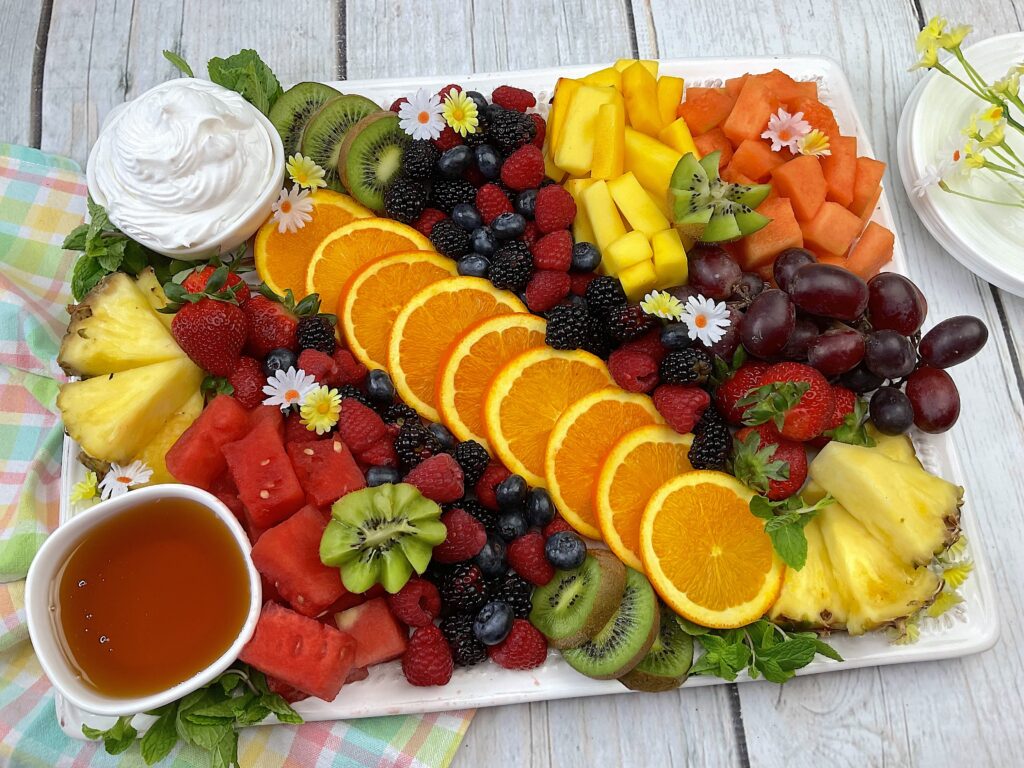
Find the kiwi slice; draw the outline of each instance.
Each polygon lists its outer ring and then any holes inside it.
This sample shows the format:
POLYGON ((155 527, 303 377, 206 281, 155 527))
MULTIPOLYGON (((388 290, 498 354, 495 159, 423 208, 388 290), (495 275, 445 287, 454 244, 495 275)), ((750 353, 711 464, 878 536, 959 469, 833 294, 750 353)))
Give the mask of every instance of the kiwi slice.
POLYGON ((406 584, 413 570, 421 574, 427 569, 433 548, 445 539, 446 529, 440 521, 441 509, 436 503, 426 498, 411 484, 386 484, 349 493, 332 505, 331 516, 320 543, 320 559, 326 565, 341 568, 341 581, 349 592, 362 593, 378 582, 390 593, 396 593, 406 584))
POLYGON ((322 83, 310 82, 301 82, 288 89, 276 101, 270 111, 269 118, 281 136, 287 158, 300 151, 302 135, 311 118, 329 101, 341 96, 340 92, 322 83))
POLYGON ((658 635, 647 654, 636 667, 620 678, 621 682, 632 690, 651 692, 658 692, 677 688, 684 682, 692 665, 693 657, 693 639, 682 628, 674 612, 662 605, 660 611, 660 623, 658 635))
POLYGON ((621 677, 633 669, 647 654, 659 633, 660 618, 657 598, 651 584, 642 573, 627 567, 625 588, 618 608, 609 620, 593 637, 578 647, 562 651, 563 657, 576 670, 589 677, 597 679, 611 679, 621 677))
POLYGON ((718 163, 720 152, 713 152, 699 160, 690 152, 681 158, 672 175, 669 187, 669 201, 676 227, 689 237, 705 242, 726 242, 751 234, 767 225, 772 220, 754 210, 771 192, 771 184, 743 185, 723 181, 719 176, 718 163))
POLYGON ((325 179, 330 188, 344 192, 339 165, 342 145, 351 129, 366 116, 381 109, 376 103, 362 96, 349 94, 339 96, 327 102, 312 116, 301 137, 301 152, 312 159, 325 170, 325 179))
POLYGON ((554 578, 545 586, 535 589, 532 598, 531 623, 544 634, 555 648, 564 649, 575 647, 583 643, 605 625, 619 605, 625 588, 626 568, 612 553, 604 550, 592 551, 579 568, 571 571, 556 571, 554 578))
POLYGON ((344 186, 359 202, 377 212, 384 211, 383 193, 400 171, 403 151, 411 138, 400 128, 398 114, 388 111, 379 111, 365 117, 356 124, 346 137, 341 149, 339 167, 344 186))

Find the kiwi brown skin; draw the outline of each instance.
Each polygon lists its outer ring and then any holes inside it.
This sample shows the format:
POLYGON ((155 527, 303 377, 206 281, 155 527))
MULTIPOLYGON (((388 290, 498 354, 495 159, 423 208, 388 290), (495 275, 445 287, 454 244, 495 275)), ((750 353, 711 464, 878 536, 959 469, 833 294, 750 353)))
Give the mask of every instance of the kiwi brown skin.
POLYGON ((625 588, 626 578, 626 567, 614 554, 606 550, 591 550, 587 555, 595 558, 600 565, 601 579, 598 587, 599 593, 595 598, 592 610, 580 630, 575 634, 562 638, 548 640, 553 647, 560 650, 578 647, 595 635, 611 618, 618 609, 625 588))
POLYGON ((620 678, 632 671, 643 659, 651 649, 658 635, 660 628, 660 616, 656 613, 650 627, 648 635, 640 649, 617 669, 607 674, 601 675, 596 674, 592 675, 587 675, 594 679, 603 680, 607 680, 620 678))

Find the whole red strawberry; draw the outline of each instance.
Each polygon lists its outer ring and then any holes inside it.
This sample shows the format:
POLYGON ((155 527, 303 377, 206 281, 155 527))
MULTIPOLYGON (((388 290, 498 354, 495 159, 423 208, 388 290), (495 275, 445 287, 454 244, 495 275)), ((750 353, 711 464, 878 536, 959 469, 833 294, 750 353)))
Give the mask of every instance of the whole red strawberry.
MULTIPOLYGON (((210 279, 215 273, 218 267, 207 265, 190 273, 182 283, 182 287, 189 293, 201 293, 206 290, 210 279)), ((228 272, 225 281, 224 286, 233 293, 238 303, 242 305, 250 296, 250 290, 237 273, 228 272)), ((222 285, 221 290, 225 289, 222 285)))
POLYGON ((423 460, 406 474, 404 481, 414 486, 426 497, 438 503, 449 503, 461 498, 464 492, 464 477, 462 469, 451 455, 442 453, 423 460))
POLYGON ((415 627, 426 626, 439 616, 441 611, 441 598, 436 586, 428 580, 419 578, 413 576, 398 593, 386 597, 392 612, 398 620, 409 626, 415 627))
POLYGON ((227 377, 233 372, 239 360, 247 335, 247 325, 245 315, 241 308, 235 304, 210 298, 202 298, 197 301, 185 303, 174 316, 171 327, 172 334, 180 347, 197 365, 215 376, 227 377))
POLYGON ((716 405, 723 418, 730 424, 737 426, 743 424, 743 416, 749 406, 738 406, 737 402, 748 394, 750 390, 760 385, 762 376, 769 366, 767 363, 749 362, 743 365, 727 380, 717 387, 715 394, 716 405))
POLYGON ((820 435, 810 441, 812 447, 820 448, 833 439, 857 445, 867 445, 867 438, 864 423, 868 405, 850 390, 838 385, 833 385, 832 389, 834 400, 833 410, 820 435))
POLYGON ((294 351, 297 347, 296 335, 298 320, 295 314, 283 304, 272 300, 261 294, 254 294, 244 303, 243 308, 249 327, 249 338, 247 348, 255 357, 262 358, 267 356, 271 350, 278 348, 286 348, 294 351))
POLYGON ((470 559, 480 552, 487 540, 487 535, 483 525, 475 517, 457 507, 443 514, 441 520, 447 531, 445 540, 432 550, 432 559, 438 562, 448 564, 457 563, 470 559))
POLYGON ((409 683, 418 686, 446 685, 450 680, 454 669, 454 665, 449 644, 440 630, 431 623, 417 628, 410 638, 405 652, 402 657, 401 664, 403 673, 409 683))
POLYGON ((488 647, 488 654, 492 661, 505 669, 520 670, 532 669, 543 664, 547 657, 548 650, 546 638, 526 619, 515 619, 511 630, 507 638, 499 644, 488 647))
POLYGON ((233 390, 232 396, 242 404, 245 408, 252 409, 260 406, 265 396, 262 391, 266 378, 258 361, 250 357, 242 356, 228 378, 233 390))
POLYGON ((735 436, 734 474, 741 482, 771 500, 785 499, 797 493, 803 485, 807 476, 807 457, 804 446, 800 443, 782 438, 777 440, 765 424, 758 427, 746 427, 738 431, 735 436))
POLYGON ((800 442, 807 441, 821 433, 833 411, 834 397, 831 386, 821 373, 808 365, 791 362, 773 364, 764 373, 758 387, 739 401, 738 405, 751 405, 743 418, 746 425, 756 425, 772 421, 783 437, 800 442))
POLYGON ((524 579, 537 586, 545 586, 554 576, 555 570, 545 556, 545 538, 543 534, 533 530, 512 541, 507 547, 507 559, 510 567, 524 579))
POLYGON ((684 434, 691 433, 710 403, 710 396, 700 387, 683 385, 663 384, 656 389, 652 396, 655 407, 669 425, 678 432, 684 434))

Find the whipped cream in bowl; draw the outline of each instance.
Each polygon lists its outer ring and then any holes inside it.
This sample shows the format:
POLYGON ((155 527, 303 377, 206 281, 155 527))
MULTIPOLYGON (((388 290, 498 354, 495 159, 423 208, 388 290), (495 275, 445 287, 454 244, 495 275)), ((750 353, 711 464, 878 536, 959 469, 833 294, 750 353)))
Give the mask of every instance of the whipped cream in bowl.
POLYGON ((202 78, 181 78, 162 83, 111 111, 90 153, 87 165, 88 189, 94 201, 105 208, 111 222, 130 237, 155 251, 180 260, 196 260, 235 248, 249 238, 267 218, 284 182, 284 151, 280 136, 269 119, 237 93, 202 78))

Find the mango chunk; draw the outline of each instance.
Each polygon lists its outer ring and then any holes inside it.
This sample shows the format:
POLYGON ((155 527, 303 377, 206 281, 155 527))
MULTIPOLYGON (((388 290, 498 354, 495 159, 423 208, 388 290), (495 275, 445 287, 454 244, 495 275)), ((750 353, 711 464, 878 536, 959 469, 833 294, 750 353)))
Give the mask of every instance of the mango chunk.
POLYGON ((677 230, 671 228, 656 233, 650 238, 653 252, 653 260, 658 286, 664 288, 686 284, 688 276, 688 263, 685 249, 677 230))
POLYGON ((626 230, 608 188, 607 183, 603 180, 597 180, 582 191, 583 208, 592 228, 596 244, 603 255, 611 244, 626 234, 626 230))
POLYGON ((623 174, 624 150, 625 111, 623 103, 619 100, 600 107, 596 121, 591 175, 592 179, 613 179, 623 174))
POLYGON ((648 71, 652 77, 657 78, 659 65, 657 60, 618 59, 612 67, 620 72, 624 72, 631 65, 638 62, 644 66, 648 71))
POLYGON ((670 178, 682 156, 678 151, 639 131, 627 126, 624 132, 625 155, 624 160, 624 170, 633 172, 640 184, 654 195, 662 195, 667 197, 670 178))
POLYGON ((667 125, 675 120, 678 107, 682 100, 685 83, 682 78, 662 75, 657 81, 657 99, 660 119, 663 125, 667 125))
POLYGON ((576 89, 582 85, 579 81, 567 78, 559 78, 556 84, 553 99, 548 118, 546 138, 546 154, 553 159, 554 155, 554 149, 557 145, 561 134, 561 129, 568 111, 569 104, 576 89))
POLYGON ((659 112, 657 96, 657 82, 648 70, 638 61, 622 72, 623 97, 630 124, 634 128, 650 136, 656 136, 663 125, 659 112))
POLYGON ((573 94, 564 121, 559 130, 559 134, 553 156, 555 165, 574 176, 584 176, 590 172, 593 156, 596 123, 598 112, 601 106, 623 98, 614 88, 580 85, 573 94))
POLYGON ((621 92, 622 86, 622 73, 614 67, 609 67, 604 69, 598 70, 582 78, 580 81, 588 85, 612 87, 621 92))
POLYGON ((636 264, 653 258, 653 253, 649 239, 642 232, 634 230, 625 234, 610 244, 603 254, 602 259, 611 274, 620 274, 625 270, 636 264))
POLYGON ((679 117, 663 128, 658 135, 659 140, 682 155, 691 152, 697 157, 701 157, 688 126, 684 118, 679 117))
POLYGON ((671 220, 671 214, 667 197, 667 195, 657 195, 649 190, 644 189, 652 203, 662 214, 667 220, 671 220))
POLYGON ((632 172, 628 172, 607 183, 609 190, 619 210, 633 230, 638 230, 648 237, 670 226, 670 222, 652 202, 649 195, 640 184, 632 172))
POLYGON ((595 243, 595 237, 592 225, 583 204, 582 194, 585 189, 595 182, 591 179, 571 179, 565 182, 564 187, 573 197, 577 205, 577 213, 573 223, 573 237, 575 242, 588 242, 595 243))
POLYGON ((637 263, 618 274, 619 279, 628 300, 635 302, 640 300, 657 285, 657 277, 653 261, 648 259, 637 263))

